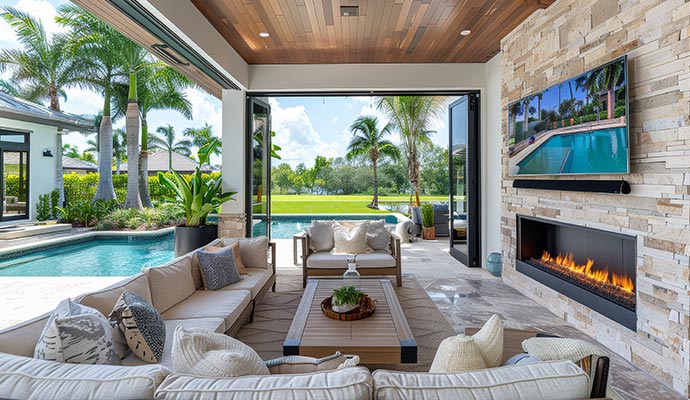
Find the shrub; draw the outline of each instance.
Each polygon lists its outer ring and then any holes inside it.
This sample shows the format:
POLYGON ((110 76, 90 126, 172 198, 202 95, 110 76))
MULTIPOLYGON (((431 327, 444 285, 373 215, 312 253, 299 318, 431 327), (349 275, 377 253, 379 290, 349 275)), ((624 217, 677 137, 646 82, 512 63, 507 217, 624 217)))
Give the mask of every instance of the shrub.
POLYGON ((56 207, 60 215, 60 220, 76 226, 83 226, 88 227, 93 223, 100 220, 118 206, 118 203, 114 200, 99 200, 95 202, 81 200, 67 205, 64 208, 56 207))
POLYGON ((156 229, 167 226, 180 224, 184 219, 184 212, 178 204, 163 204, 156 208, 134 209, 118 209, 114 210, 99 220, 95 227, 96 230, 119 230, 123 229, 140 230, 145 230, 156 229))
POLYGON ((36 219, 39 221, 43 221, 58 218, 58 209, 59 198, 60 194, 58 189, 55 189, 49 193, 44 194, 39 196, 39 202, 36 207, 37 211, 36 219))

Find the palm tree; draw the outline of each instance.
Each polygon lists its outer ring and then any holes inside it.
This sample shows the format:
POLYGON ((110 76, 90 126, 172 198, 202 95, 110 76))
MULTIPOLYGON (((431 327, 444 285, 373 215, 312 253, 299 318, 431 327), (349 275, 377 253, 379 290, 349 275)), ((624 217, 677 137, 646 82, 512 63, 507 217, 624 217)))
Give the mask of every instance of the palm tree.
POLYGON ((432 119, 439 116, 442 109, 442 104, 445 98, 437 96, 395 96, 377 98, 377 108, 384 111, 390 120, 393 127, 399 131, 404 149, 407 156, 408 177, 415 194, 415 205, 420 206, 419 195, 420 190, 419 173, 420 169, 419 154, 420 148, 431 144, 430 136, 434 131, 429 129, 432 119))
MULTIPOLYGON (((185 128, 183 131, 183 135, 191 138, 192 145, 196 147, 200 148, 210 143, 214 140, 218 140, 220 142, 221 139, 216 137, 213 132, 213 126, 209 125, 208 122, 205 122, 204 126, 200 128, 185 128)), ((221 150, 220 145, 214 148, 212 154, 217 155, 221 155, 221 150)))
POLYGON ((350 127, 353 137, 348 146, 348 151, 345 157, 349 160, 359 157, 368 156, 373 169, 373 180, 374 196, 368 208, 378 209, 378 185, 377 164, 380 158, 385 157, 389 157, 396 162, 400 157, 400 153, 397 147, 391 142, 383 138, 391 133, 391 124, 387 124, 379 131, 377 127, 378 123, 378 119, 373 116, 360 116, 354 121, 350 127))
MULTIPOLYGON (((88 87, 84 80, 85 72, 89 70, 92 64, 89 59, 66 51, 68 40, 65 35, 57 34, 48 37, 42 23, 26 13, 11 7, 2 8, 1 16, 15 32, 19 42, 23 45, 23 49, 3 49, 0 53, 0 73, 11 68, 11 80, 17 83, 21 82, 21 95, 28 100, 32 101, 49 100, 51 110, 61 111, 59 97, 66 99, 65 89, 69 87, 88 87)), ((56 146, 56 179, 55 184, 60 193, 60 203, 64 202, 64 193, 62 175, 62 134, 58 131, 56 146)))
MULTIPOLYGON (((157 110, 172 110, 180 112, 187 119, 192 119, 192 107, 183 90, 188 87, 192 87, 193 83, 187 78, 165 64, 160 62, 144 66, 139 72, 137 82, 138 106, 141 119, 141 149, 139 155, 138 180, 139 190, 139 196, 144 207, 152 207, 148 187, 148 147, 149 141, 147 117, 150 111, 157 110)), ((129 90, 128 85, 120 84, 115 89, 117 106, 118 110, 117 115, 125 115, 128 106, 129 90)))
POLYGON ((175 152, 189 157, 191 154, 191 149, 192 144, 189 140, 175 141, 175 129, 169 124, 166 126, 159 126, 156 131, 164 136, 163 138, 153 135, 151 137, 151 143, 157 148, 163 149, 168 152, 169 170, 172 171, 172 153, 175 152))
POLYGON ((110 26, 79 7, 74 5, 63 5, 58 9, 59 15, 56 20, 61 24, 70 27, 70 44, 74 51, 88 56, 93 62, 89 76, 86 80, 92 88, 99 90, 104 95, 104 102, 97 140, 99 173, 99 181, 93 201, 101 199, 109 200, 116 199, 112 177, 113 148, 109 145, 114 141, 111 115, 111 105, 113 86, 116 81, 124 78, 122 49, 127 48, 131 45, 131 41, 110 26))
POLYGON ((615 105, 616 101, 615 94, 615 89, 623 84, 624 81, 623 64, 619 62, 609 64, 592 72, 585 76, 576 79, 576 87, 580 87, 586 89, 588 93, 587 97, 591 98, 593 103, 599 103, 597 94, 606 90, 607 96, 607 119, 615 118, 615 105))
POLYGON ((126 133, 123 129, 117 129, 113 131, 112 145, 113 155, 115 159, 116 169, 116 173, 119 175, 121 171, 121 166, 122 160, 126 158, 127 154, 126 133))

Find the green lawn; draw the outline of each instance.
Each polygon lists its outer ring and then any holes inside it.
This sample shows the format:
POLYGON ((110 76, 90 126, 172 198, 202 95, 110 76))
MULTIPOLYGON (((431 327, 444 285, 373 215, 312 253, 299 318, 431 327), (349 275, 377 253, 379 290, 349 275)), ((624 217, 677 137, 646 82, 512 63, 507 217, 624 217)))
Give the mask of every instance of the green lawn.
MULTIPOLYGON (((390 211, 382 210, 373 210, 367 207, 373 196, 365 195, 272 195, 272 205, 271 212, 274 214, 287 214, 338 213, 353 213, 366 214, 387 213, 390 211)), ((409 201, 409 196, 379 196, 379 203, 394 202, 398 202, 405 203, 409 201)), ((439 201, 448 201, 448 196, 420 196, 420 202, 439 201)))

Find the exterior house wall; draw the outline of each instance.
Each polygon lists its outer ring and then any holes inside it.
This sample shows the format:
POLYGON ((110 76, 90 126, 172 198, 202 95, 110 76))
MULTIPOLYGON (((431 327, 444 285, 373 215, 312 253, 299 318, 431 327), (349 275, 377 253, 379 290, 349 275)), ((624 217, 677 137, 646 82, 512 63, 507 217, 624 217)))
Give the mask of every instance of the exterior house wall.
MULTIPOLYGON (((636 365, 648 371, 685 395, 689 395, 690 345, 690 298, 689 294, 690 228, 690 2, 682 0, 559 0, 545 10, 539 10, 501 41, 503 132, 507 132, 507 104, 627 54, 630 140, 630 174, 622 176, 632 185, 632 194, 621 195, 523 189, 514 189, 508 172, 507 134, 503 134, 502 169, 502 243, 504 280, 636 365), (516 214, 530 215, 632 235, 637 238, 637 332, 633 332, 516 271, 516 214)), ((589 175, 582 179, 621 179, 620 175, 589 175)))
POLYGON ((502 143, 501 118, 502 114, 501 107, 501 57, 500 53, 487 62, 485 74, 486 87, 481 93, 482 122, 481 127, 481 150, 482 156, 481 175, 482 245, 482 267, 485 267, 487 258, 491 252, 501 252, 501 151, 502 143))
POLYGON ((57 128, 49 126, 0 118, 0 129, 13 130, 23 132, 30 132, 29 171, 29 199, 26 204, 29 210, 29 218, 34 220, 36 213, 36 205, 40 195, 50 192, 55 188, 56 166, 56 157, 42 157, 43 149, 50 149, 53 154, 56 154, 56 148, 57 128))

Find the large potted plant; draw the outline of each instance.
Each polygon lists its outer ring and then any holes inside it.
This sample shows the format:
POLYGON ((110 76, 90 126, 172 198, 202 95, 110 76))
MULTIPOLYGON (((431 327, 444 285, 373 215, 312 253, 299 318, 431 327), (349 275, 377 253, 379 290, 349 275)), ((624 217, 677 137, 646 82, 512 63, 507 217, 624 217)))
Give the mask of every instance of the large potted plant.
POLYGON ((232 196, 237 192, 222 192, 222 178, 203 180, 200 167, 209 160, 210 155, 219 144, 219 140, 215 139, 199 149, 198 154, 199 163, 189 180, 173 170, 172 173, 175 180, 172 180, 159 171, 158 176, 159 182, 175 194, 175 198, 168 198, 173 201, 178 202, 183 206, 185 213, 185 223, 175 227, 174 247, 176 256, 185 254, 210 242, 218 237, 218 226, 214 224, 207 224, 207 217, 210 212, 218 208, 225 202, 233 199, 232 196))
POLYGON ((423 229, 422 236, 424 240, 436 240, 435 234, 434 215, 434 210, 432 204, 426 203, 420 206, 420 211, 422 222, 423 229))

